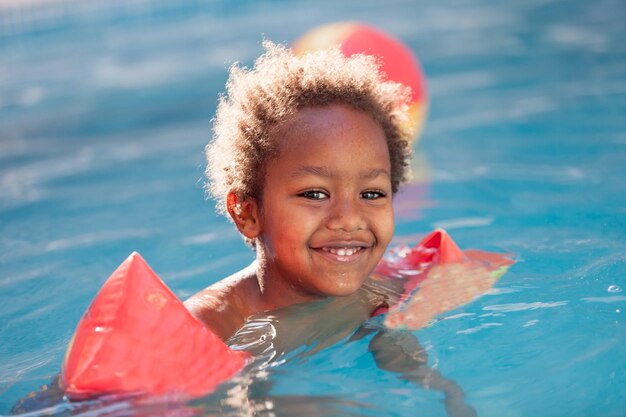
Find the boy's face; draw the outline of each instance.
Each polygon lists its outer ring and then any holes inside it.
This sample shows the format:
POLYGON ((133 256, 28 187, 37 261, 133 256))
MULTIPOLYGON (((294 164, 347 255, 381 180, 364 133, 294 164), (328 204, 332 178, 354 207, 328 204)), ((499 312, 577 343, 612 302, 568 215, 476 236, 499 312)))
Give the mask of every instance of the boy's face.
POLYGON ((266 285, 287 284, 301 293, 327 296, 341 296, 353 293, 360 287, 382 257, 392 237, 394 227, 388 146, 381 126, 365 113, 345 105, 305 107, 280 127, 279 137, 281 149, 279 156, 268 164, 259 217, 260 231, 257 248, 263 255, 266 285))

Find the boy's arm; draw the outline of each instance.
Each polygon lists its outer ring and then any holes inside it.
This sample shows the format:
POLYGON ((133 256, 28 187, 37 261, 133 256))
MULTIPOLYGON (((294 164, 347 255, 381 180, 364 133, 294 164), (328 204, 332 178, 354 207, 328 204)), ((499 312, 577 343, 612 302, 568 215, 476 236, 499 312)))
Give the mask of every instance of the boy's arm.
POLYGON ((256 307, 258 296, 258 286, 255 274, 256 266, 254 261, 251 265, 234 274, 215 283, 193 295, 183 303, 187 310, 220 337, 224 341, 234 334, 244 323, 246 319, 256 307))
POLYGON ((476 411, 464 401, 465 394, 459 385, 453 380, 444 377, 439 371, 428 366, 428 356, 426 351, 419 343, 416 337, 410 332, 386 329, 382 329, 371 340, 369 346, 378 367, 387 371, 398 374, 401 378, 410 381, 423 388, 441 391, 444 395, 444 403, 447 413, 451 417, 476 417, 476 411))
POLYGON ((235 312, 230 312, 227 303, 220 297, 215 294, 209 289, 205 289, 185 301, 184 305, 191 314, 199 320, 222 340, 224 341, 234 333, 237 329, 241 325, 242 321, 235 312))

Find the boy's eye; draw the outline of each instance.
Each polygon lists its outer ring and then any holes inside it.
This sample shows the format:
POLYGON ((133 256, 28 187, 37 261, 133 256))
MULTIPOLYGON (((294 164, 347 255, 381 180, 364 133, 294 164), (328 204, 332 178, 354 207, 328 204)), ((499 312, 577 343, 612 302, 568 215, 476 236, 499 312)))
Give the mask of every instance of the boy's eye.
POLYGON ((385 197, 387 195, 383 192, 381 191, 369 190, 371 191, 366 191, 362 193, 361 194, 361 198, 368 200, 373 200, 385 197))
POLYGON ((309 190, 298 194, 299 196, 312 200, 321 200, 325 199, 329 197, 327 193, 323 191, 317 190, 309 190))

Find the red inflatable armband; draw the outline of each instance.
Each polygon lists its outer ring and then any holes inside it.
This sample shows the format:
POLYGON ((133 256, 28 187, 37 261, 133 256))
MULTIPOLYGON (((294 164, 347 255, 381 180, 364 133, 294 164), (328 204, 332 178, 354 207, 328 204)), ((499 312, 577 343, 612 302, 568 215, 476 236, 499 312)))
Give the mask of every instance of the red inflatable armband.
POLYGON ((104 284, 79 322, 73 338, 68 347, 61 375, 61 384, 70 399, 82 399, 104 394, 122 394, 141 393, 155 395, 174 393, 195 396, 208 393, 220 383, 230 378, 244 366, 249 355, 241 351, 233 351, 186 309, 182 303, 156 275, 138 253, 133 253, 123 262, 104 284))
POLYGON ((435 265, 452 263, 479 264, 489 271, 496 273, 502 269, 507 267, 513 263, 510 257, 500 254, 487 252, 479 250, 468 250, 462 251, 444 229, 437 229, 426 236, 413 248, 404 247, 392 250, 389 255, 384 258, 375 269, 375 273, 382 276, 400 278, 405 279, 404 290, 398 304, 406 300, 411 294, 426 278, 430 269, 435 265))
POLYGON ((444 229, 438 229, 425 236, 416 246, 411 248, 403 247, 393 249, 377 266, 375 270, 375 274, 388 277, 394 277, 406 279, 405 290, 401 302, 426 278, 428 270, 435 264, 454 262, 460 262, 465 258, 463 253, 444 229))

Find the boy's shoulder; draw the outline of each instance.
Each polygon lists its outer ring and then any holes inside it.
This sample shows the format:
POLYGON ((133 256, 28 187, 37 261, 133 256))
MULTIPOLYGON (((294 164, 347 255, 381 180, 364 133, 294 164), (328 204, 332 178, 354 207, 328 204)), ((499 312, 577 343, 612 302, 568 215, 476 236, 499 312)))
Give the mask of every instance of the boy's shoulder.
POLYGON ((184 302, 185 307, 197 318, 213 331, 223 340, 227 339, 242 326, 249 314, 250 302, 250 295, 254 293, 258 287, 256 276, 256 268, 253 264, 248 267, 205 288, 192 296, 184 302))

